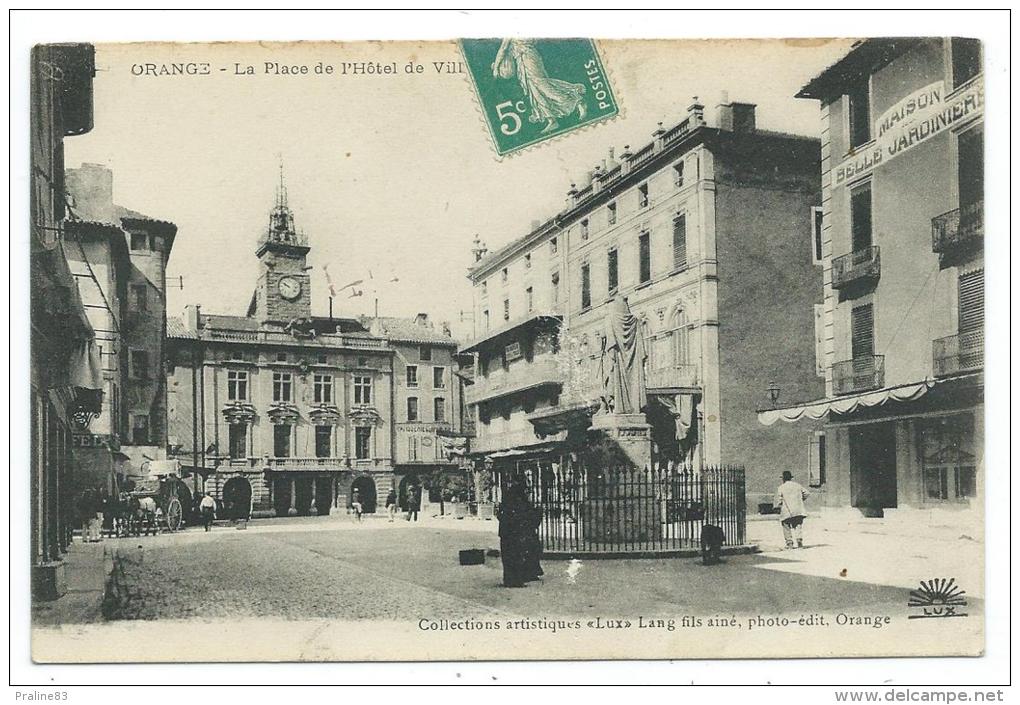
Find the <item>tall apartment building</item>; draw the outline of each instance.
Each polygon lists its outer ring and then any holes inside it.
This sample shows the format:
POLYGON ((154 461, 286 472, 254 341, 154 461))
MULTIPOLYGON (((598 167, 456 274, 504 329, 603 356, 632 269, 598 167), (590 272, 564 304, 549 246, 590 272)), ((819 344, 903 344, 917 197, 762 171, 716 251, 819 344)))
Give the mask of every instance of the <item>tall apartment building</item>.
POLYGON ((815 402, 762 413, 763 423, 811 418, 826 419, 819 441, 823 451, 826 503, 857 508, 867 516, 881 516, 893 508, 966 508, 981 501, 983 480, 983 84, 980 42, 967 38, 866 39, 805 86, 797 96, 820 101, 824 137, 822 144, 823 227, 820 242, 824 261, 825 295, 821 312, 827 394, 815 402))
POLYGON ((423 313, 417 319, 328 317, 312 316, 307 238, 297 228, 282 182, 268 226, 256 245, 261 270, 246 315, 205 314, 199 306, 188 306, 183 320, 171 320, 168 327, 169 363, 170 444, 172 455, 205 479, 202 489, 222 502, 227 514, 263 516, 320 515, 348 511, 355 488, 365 510, 372 513, 392 487, 406 493, 407 484, 427 484, 426 470, 458 468, 458 464, 446 457, 438 436, 456 433, 459 385, 451 388, 454 370, 452 357, 457 345, 447 330, 437 330, 423 313), (416 399, 414 421, 403 413, 411 409, 411 398, 416 399), (409 389, 412 366, 417 387, 409 389))
POLYGON ((96 339, 66 257, 75 242, 64 229, 68 217, 64 178, 64 139, 89 132, 93 127, 94 46, 88 44, 36 45, 31 54, 30 209, 30 312, 31 316, 30 423, 30 543, 33 598, 53 600, 67 592, 63 556, 71 542, 71 531, 76 522, 75 499, 80 487, 72 435, 87 429, 92 419, 103 410, 102 382, 98 368, 96 339))
POLYGON ((812 304, 821 301, 821 268, 813 250, 813 209, 820 205, 818 140, 757 129, 754 105, 725 102, 718 107, 718 125, 706 125, 703 106, 695 100, 681 123, 654 131, 652 141, 632 151, 628 145, 594 168, 588 182, 570 187, 565 210, 492 255, 477 246, 471 271, 478 336, 462 349, 477 354, 476 378, 465 394, 477 413, 477 437, 471 452, 496 464, 532 460, 546 466, 583 445, 601 385, 598 378, 607 312, 613 299, 623 296, 640 322, 648 357, 644 364, 651 402, 645 410, 658 460, 689 465, 741 464, 747 467, 749 490, 766 490, 791 458, 807 458, 811 432, 797 429, 778 437, 765 434, 754 417, 770 387, 781 386, 785 395, 810 395, 823 389, 814 354, 796 342, 814 334, 812 304))
POLYGON ((177 233, 175 224, 149 217, 113 203, 113 172, 102 165, 85 164, 66 171, 66 186, 78 218, 66 225, 75 236, 75 245, 68 250, 68 259, 96 337, 107 405, 86 432, 74 435, 82 471, 94 478, 94 484, 105 484, 111 496, 125 478, 146 476, 146 463, 166 459, 167 432, 165 354, 166 300, 166 265, 177 233))

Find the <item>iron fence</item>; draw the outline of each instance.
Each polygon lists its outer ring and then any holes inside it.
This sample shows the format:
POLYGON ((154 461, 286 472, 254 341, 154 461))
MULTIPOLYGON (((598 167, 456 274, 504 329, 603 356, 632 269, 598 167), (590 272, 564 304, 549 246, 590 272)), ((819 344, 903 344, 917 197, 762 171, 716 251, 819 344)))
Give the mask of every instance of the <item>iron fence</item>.
POLYGON ((726 466, 692 469, 681 466, 650 469, 613 468, 587 468, 564 458, 564 462, 540 461, 519 461, 514 468, 496 470, 494 481, 494 499, 498 507, 499 498, 514 475, 525 481, 531 503, 537 508, 541 521, 537 529, 545 550, 569 553, 639 553, 700 548, 702 528, 707 523, 723 529, 725 545, 742 545, 746 538, 745 476, 743 467, 726 466))

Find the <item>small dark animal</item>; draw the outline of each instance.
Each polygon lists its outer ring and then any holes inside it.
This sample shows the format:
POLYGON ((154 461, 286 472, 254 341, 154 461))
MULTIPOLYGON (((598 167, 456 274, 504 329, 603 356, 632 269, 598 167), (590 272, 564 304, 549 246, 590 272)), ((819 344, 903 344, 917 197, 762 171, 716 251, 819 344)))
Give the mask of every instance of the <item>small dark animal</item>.
POLYGON ((721 562, 721 548, 725 540, 725 535, 721 527, 709 524, 705 524, 702 528, 701 537, 701 544, 703 565, 713 565, 721 562))

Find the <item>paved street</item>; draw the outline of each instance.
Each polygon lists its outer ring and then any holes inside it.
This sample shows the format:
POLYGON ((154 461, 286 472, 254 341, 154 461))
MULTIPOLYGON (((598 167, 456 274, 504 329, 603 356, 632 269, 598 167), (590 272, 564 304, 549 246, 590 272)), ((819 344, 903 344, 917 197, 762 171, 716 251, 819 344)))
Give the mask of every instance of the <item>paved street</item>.
POLYGON ((497 612, 524 616, 729 614, 857 611, 903 615, 909 589, 827 577, 800 574, 799 566, 813 550, 729 557, 725 565, 707 568, 694 559, 584 561, 571 577, 566 561, 546 561, 546 578, 524 590, 501 589, 499 558, 488 558, 484 566, 460 567, 456 553, 461 548, 498 546, 491 522, 436 522, 411 525, 372 519, 358 525, 346 520, 314 518, 255 521, 246 532, 223 526, 208 534, 192 529, 181 534, 111 542, 121 556, 131 597, 109 615, 115 619, 160 619, 273 617, 287 619, 406 619, 482 615, 497 612))

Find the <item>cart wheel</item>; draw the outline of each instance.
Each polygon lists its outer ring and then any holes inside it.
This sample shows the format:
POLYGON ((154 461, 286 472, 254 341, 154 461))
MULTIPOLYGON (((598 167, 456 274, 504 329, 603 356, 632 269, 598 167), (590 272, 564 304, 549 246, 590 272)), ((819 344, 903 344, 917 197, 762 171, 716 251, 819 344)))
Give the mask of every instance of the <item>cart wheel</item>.
POLYGON ((177 497, 173 497, 169 502, 167 506, 166 517, 166 521, 169 531, 173 532, 179 530, 183 523, 183 510, 182 505, 177 497))

